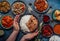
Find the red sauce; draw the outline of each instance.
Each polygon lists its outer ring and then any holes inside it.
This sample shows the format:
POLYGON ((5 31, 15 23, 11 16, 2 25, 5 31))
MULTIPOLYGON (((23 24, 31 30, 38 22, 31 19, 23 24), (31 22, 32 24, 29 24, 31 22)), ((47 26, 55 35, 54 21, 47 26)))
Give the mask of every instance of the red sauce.
POLYGON ((55 25, 53 30, 55 31, 53 32, 60 35, 60 24, 57 24, 55 25))
POLYGON ((50 37, 53 33, 52 27, 49 25, 44 25, 42 29, 42 35, 46 37, 50 37))
POLYGON ((12 17, 8 16, 4 16, 2 19, 1 24, 2 22, 2 26, 6 27, 4 28, 9 28, 13 25, 13 21, 12 17))
POLYGON ((49 16, 45 15, 43 16, 43 20, 46 24, 46 22, 49 22, 50 18, 49 16))

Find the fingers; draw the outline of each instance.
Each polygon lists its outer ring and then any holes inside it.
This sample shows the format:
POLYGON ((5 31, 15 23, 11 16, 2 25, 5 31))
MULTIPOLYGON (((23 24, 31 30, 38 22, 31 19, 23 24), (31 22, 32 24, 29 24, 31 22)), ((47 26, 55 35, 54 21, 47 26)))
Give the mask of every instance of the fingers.
POLYGON ((35 32, 38 32, 38 30, 37 28, 35 32))
POLYGON ((17 22, 19 18, 20 15, 16 15, 14 19, 15 22, 17 22))
POLYGON ((32 33, 32 35, 37 36, 39 32, 39 31, 32 33))
POLYGON ((14 18, 18 19, 20 15, 16 15, 16 17, 14 18))
POLYGON ((19 15, 15 15, 17 16, 14 18, 14 24, 12 25, 15 25, 18 20, 19 15))
POLYGON ((32 37, 33 38, 38 35, 39 31, 33 33, 31 33, 32 37))

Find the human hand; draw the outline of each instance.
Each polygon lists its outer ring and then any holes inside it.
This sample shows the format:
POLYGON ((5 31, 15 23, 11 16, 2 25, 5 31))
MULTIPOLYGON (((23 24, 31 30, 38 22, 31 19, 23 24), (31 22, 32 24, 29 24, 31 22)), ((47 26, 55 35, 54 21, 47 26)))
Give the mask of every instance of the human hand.
POLYGON ((34 37, 38 35, 38 31, 34 31, 36 32, 30 33, 27 34, 22 37, 21 41, 30 40, 34 38, 34 37))
POLYGON ((16 15, 14 19, 14 24, 13 22, 14 30, 15 31, 19 31, 20 30, 18 22, 20 15, 16 15))

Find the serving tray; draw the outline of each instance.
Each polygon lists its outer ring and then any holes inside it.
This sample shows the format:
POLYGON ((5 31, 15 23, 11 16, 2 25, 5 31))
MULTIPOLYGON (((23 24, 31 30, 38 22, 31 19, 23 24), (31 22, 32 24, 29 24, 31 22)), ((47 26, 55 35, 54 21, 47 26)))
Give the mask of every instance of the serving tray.
MULTIPOLYGON (((18 0, 19 1, 23 1, 27 6, 27 8, 29 4, 33 4, 31 6, 32 10, 33 10, 31 14, 35 15, 38 19, 40 24, 42 21, 43 15, 48 15, 52 21, 52 13, 55 9, 60 9, 60 0, 47 0, 50 7, 49 8, 48 12, 42 14, 38 13, 34 10, 34 1, 36 0, 18 0)), ((3 37, 0 37, 0 41, 4 41, 9 37, 13 30, 12 28, 7 30, 5 29, 3 29, 3 26, 2 28, 0 24, 0 29, 4 30, 5 33, 3 37)), ((5 14, 1 13, 0 14, 0 18, 1 20, 1 16, 7 15, 11 15, 12 17, 16 17, 15 16, 11 11, 11 9, 9 12, 5 14)), ((16 41, 20 41, 21 37, 25 34, 21 32, 23 31, 20 31, 16 39, 16 41)), ((49 41, 49 38, 41 37, 43 36, 39 34, 38 39, 41 39, 41 41, 49 41)), ((53 27, 54 27, 54 25, 58 23, 58 22, 53 21, 53 22, 48 23, 53 27)), ((7 0, 10 4, 11 5, 14 3, 12 2, 18 1, 16 0, 7 0)), ((28 9, 27 10, 24 14, 29 14, 28 9)), ((0 2, 2 1, 4 0, 0 0, 0 2)), ((34 38, 33 40, 35 41, 34 38)), ((60 23, 60 22, 59 22, 59 23, 60 23)))

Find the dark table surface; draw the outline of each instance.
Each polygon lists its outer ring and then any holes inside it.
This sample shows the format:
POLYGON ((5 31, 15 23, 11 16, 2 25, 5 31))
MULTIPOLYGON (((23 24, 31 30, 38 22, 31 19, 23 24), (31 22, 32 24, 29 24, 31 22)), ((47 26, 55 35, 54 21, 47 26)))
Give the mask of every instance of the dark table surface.
MULTIPOLYGON (((23 1, 26 5, 29 5, 29 3, 32 3, 32 6, 31 6, 33 10, 33 15, 35 15, 38 19, 40 24, 42 20, 42 17, 45 14, 46 15, 50 16, 51 19, 52 19, 52 16, 51 17, 53 10, 55 10, 55 9, 60 9, 60 0, 47 0, 49 4, 49 5, 51 8, 48 8, 52 10, 51 12, 47 14, 47 13, 44 13, 44 14, 38 14, 37 12, 34 11, 34 8, 33 5, 34 5, 34 2, 35 0, 20 0, 20 1, 23 1)), ((12 33, 13 30, 12 28, 8 30, 5 29, 3 29, 3 27, 0 25, 0 29, 4 30, 5 33, 4 36, 0 37, 0 41, 5 41, 9 36, 12 33)), ((24 34, 20 31, 16 39, 16 41, 20 41, 21 38, 24 34)), ((3 16, 3 15, 10 15, 14 17, 13 13, 11 12, 11 10, 7 14, 0 13, 1 16, 3 16)), ((48 41, 49 40, 49 38, 44 38, 44 37, 42 37, 40 34, 39 39, 42 38, 44 41, 48 41)), ((10 5, 12 5, 12 3, 17 0, 7 0, 10 3, 10 5)), ((49 23, 51 26, 54 27, 54 26, 57 22, 54 21, 54 23, 49 23)), ((23 14, 28 14, 29 13, 27 9, 26 13, 23 14)), ((1 2, 2 0, 0 0, 1 2)), ((0 18, 1 19, 1 17, 0 18)), ((19 1, 19 0, 18 0, 19 1)))

